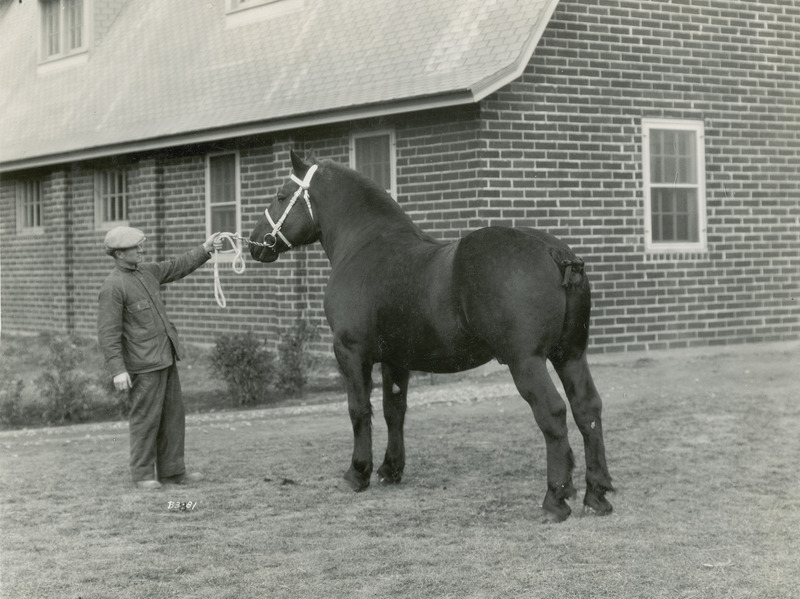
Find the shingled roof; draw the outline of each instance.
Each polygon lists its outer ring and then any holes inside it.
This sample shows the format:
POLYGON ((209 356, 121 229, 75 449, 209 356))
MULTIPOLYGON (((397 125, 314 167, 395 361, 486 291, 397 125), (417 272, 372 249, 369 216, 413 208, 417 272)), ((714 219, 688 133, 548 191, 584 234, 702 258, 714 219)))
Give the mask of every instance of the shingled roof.
POLYGON ((279 0, 261 8, 275 14, 226 13, 227 0, 119 0, 119 13, 103 32, 98 27, 85 61, 79 64, 40 64, 37 39, 39 18, 36 0, 2 1, 0 15, 0 169, 6 171, 116 153, 288 129, 383 114, 476 102, 521 75, 559 0, 327 0, 279 0))

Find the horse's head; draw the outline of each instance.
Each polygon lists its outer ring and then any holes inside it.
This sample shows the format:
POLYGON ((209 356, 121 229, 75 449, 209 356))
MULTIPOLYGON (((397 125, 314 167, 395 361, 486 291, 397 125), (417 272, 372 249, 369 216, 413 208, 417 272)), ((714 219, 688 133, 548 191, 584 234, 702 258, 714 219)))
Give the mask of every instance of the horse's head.
POLYGON ((320 236, 312 207, 309 188, 318 165, 307 163, 292 150, 290 153, 293 169, 289 179, 279 190, 272 204, 265 209, 264 213, 259 219, 250 236, 250 251, 253 258, 259 261, 268 263, 277 260, 279 255, 296 245, 305 245, 315 242, 320 236))

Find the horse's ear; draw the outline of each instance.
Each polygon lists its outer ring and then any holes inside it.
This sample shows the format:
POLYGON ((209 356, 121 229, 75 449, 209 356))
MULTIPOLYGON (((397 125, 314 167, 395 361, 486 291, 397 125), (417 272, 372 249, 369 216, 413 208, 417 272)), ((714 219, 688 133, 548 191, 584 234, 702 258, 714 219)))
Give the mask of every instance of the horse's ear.
POLYGON ((311 165, 298 156, 293 149, 290 151, 290 155, 293 169, 299 177, 303 177, 311 165))

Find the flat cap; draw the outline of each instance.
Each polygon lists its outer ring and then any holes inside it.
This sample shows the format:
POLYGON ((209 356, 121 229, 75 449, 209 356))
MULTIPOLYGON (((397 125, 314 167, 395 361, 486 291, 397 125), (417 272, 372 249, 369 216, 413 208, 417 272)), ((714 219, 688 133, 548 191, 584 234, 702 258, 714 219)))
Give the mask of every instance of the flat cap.
POLYGON ((120 249, 132 248, 145 240, 145 235, 140 229, 124 226, 119 226, 112 229, 106 234, 104 244, 106 251, 120 249))

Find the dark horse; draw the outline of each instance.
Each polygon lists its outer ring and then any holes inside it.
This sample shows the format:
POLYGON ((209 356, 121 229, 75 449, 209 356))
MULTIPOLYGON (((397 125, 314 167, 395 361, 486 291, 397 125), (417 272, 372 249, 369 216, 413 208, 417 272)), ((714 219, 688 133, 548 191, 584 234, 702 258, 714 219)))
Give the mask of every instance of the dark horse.
POLYGON ((334 353, 347 382, 348 407, 354 434, 354 452, 345 478, 357 492, 369 487, 372 470, 372 365, 382 363, 383 409, 388 428, 388 446, 377 476, 384 483, 400 483, 405 463, 403 429, 410 370, 441 373, 464 371, 495 359, 509 367, 518 391, 529 404, 547 443, 547 491, 542 505, 549 520, 564 521, 571 511, 566 499, 575 495, 572 479, 574 457, 567 438, 566 407, 549 375, 545 360, 550 359, 563 384, 585 445, 587 487, 584 500, 587 510, 607 515, 613 508, 604 495, 613 489, 606 463, 601 420, 601 402, 586 361, 591 292, 581 262, 563 242, 539 230, 485 227, 449 244, 437 241, 419 229, 385 190, 355 171, 330 161, 309 164, 291 152, 293 171, 250 235, 250 255, 262 262, 273 262, 290 247, 320 241, 332 268, 324 299, 325 312, 334 336, 334 353))

